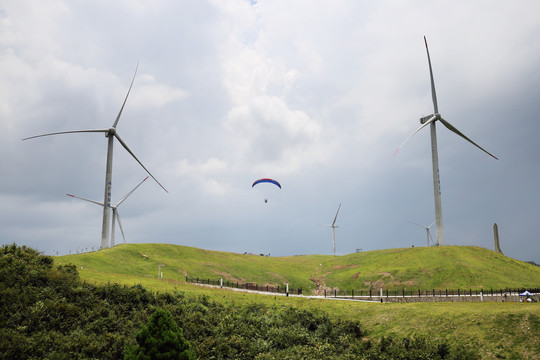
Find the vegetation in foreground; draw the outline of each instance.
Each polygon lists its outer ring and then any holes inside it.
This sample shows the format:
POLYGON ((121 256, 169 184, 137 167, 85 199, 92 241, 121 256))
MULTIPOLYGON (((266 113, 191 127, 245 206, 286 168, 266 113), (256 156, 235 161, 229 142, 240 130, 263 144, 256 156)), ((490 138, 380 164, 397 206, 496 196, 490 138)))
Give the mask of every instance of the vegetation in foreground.
POLYGON ((332 319, 325 312, 286 306, 273 306, 261 303, 219 303, 206 296, 193 297, 183 293, 152 293, 140 286, 124 286, 116 284, 98 285, 80 281, 75 265, 54 266, 52 258, 40 255, 33 249, 11 245, 0 249, 0 290, 3 295, 0 299, 0 357, 6 359, 95 359, 118 359, 124 357, 126 349, 136 346, 136 333, 158 309, 165 309, 171 313, 175 323, 183 329, 183 335, 199 359, 375 359, 474 359, 479 357, 475 351, 464 347, 456 348, 444 341, 432 341, 422 337, 411 336, 399 338, 389 337, 373 338, 357 321, 345 319, 339 320, 332 319))

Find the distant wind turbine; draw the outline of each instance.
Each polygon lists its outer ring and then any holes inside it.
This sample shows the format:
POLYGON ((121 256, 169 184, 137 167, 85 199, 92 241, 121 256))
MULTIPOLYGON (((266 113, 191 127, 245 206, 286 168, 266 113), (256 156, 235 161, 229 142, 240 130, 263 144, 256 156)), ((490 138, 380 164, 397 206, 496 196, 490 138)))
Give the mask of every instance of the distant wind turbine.
POLYGON ((335 257, 336 250, 335 233, 335 229, 339 227, 336 224, 337 217, 341 206, 341 203, 340 203, 337 210, 335 217, 331 225, 329 224, 326 225, 330 227, 331 227, 332 231, 333 247, 333 253, 335 257))
MULTIPOLYGON (((110 247, 113 247, 115 244, 115 222, 118 222, 122 235, 125 245, 125 236, 121 222, 120 216, 117 208, 148 178, 148 176, 144 179, 135 187, 116 203, 116 205, 111 205, 110 207, 112 210, 113 215, 112 224, 111 236, 110 241, 110 247)), ((65 194, 68 196, 75 198, 93 203, 103 207, 105 203, 102 203, 73 195, 71 194, 65 194)))
POLYGON ((75 133, 82 133, 91 132, 104 133, 108 140, 106 172, 104 198, 104 202, 102 230, 101 248, 107 248, 109 237, 111 197, 112 177, 113 143, 115 137, 120 143, 152 178, 167 192, 168 192, 158 180, 152 175, 124 142, 117 133, 116 128, 129 95, 138 69, 138 63, 129 88, 129 89, 119 112, 114 123, 110 128, 86 130, 78 130, 57 132, 28 137, 21 140, 25 140, 52 135, 75 133))
POLYGON ((436 131, 435 121, 440 121, 446 128, 460 136, 472 144, 492 157, 498 160, 499 159, 478 145, 441 117, 438 111, 437 101, 431 62, 426 38, 424 37, 424 38, 428 60, 431 84, 431 90, 434 109, 434 113, 420 119, 421 126, 410 135, 397 149, 394 153, 394 156, 407 141, 420 130, 429 124, 430 124, 431 136, 432 160, 433 178, 436 230, 437 245, 444 245, 444 235, 441 197, 439 171, 436 131))
POLYGON ((429 247, 432 242, 433 244, 433 240, 430 231, 431 226, 436 222, 433 222, 428 226, 423 225, 412 222, 409 221, 409 223, 419 226, 425 229, 427 234, 427 246, 429 247))

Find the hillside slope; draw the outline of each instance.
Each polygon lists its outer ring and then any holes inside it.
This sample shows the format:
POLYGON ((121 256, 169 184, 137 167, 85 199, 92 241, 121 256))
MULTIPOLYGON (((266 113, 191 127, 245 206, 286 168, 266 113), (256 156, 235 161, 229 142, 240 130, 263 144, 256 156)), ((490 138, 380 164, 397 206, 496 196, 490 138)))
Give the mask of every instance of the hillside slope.
POLYGON ((467 246, 444 246, 442 247, 427 247, 392 249, 353 254, 342 257, 329 273, 325 275, 327 284, 350 288, 371 286, 375 289, 382 287, 386 289, 492 289, 540 287, 540 267, 513 259, 484 248, 467 246))
POLYGON ((171 281, 183 281, 186 276, 203 279, 214 279, 222 278, 227 281, 244 283, 248 282, 281 286, 288 282, 293 287, 303 287, 304 292, 331 289, 377 290, 381 288, 390 290, 413 289, 464 289, 535 288, 540 287, 540 267, 512 259, 484 248, 463 246, 427 247, 378 250, 341 256, 313 255, 282 257, 268 257, 213 251, 176 245, 158 244, 129 244, 89 253, 56 257, 57 264, 73 264, 77 266, 82 278, 90 281, 105 282, 140 283, 145 280, 157 278, 159 269, 164 272, 164 279, 171 281))
POLYGON ((186 276, 202 279, 217 279, 222 278, 226 281, 243 283, 248 282, 281 286, 288 282, 293 287, 300 287, 309 291, 332 289, 376 290, 380 288, 392 290, 411 289, 464 289, 535 288, 540 287, 540 267, 516 260, 483 248, 464 246, 425 247, 381 250, 352 254, 343 256, 311 255, 280 257, 269 257, 212 251, 178 245, 156 244, 129 244, 89 253, 56 257, 55 261, 59 264, 72 263, 78 267, 82 278, 95 282, 118 281, 125 283, 139 283, 145 279, 156 279, 160 268, 164 275, 164 279, 175 281, 184 281, 186 276))

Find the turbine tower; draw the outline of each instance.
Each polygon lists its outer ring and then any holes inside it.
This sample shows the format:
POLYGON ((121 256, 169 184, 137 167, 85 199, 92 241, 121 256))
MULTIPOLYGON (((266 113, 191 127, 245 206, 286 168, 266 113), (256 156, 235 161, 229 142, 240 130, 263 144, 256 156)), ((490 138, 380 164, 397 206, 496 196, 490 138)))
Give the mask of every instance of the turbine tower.
POLYGON ((427 42, 425 35, 424 37, 429 67, 431 86, 432 99, 434 108, 434 113, 420 119, 421 126, 410 135, 397 149, 394 153, 394 156, 405 143, 414 135, 423 128, 429 124, 431 132, 432 167, 433 175, 434 200, 435 206, 436 238, 436 245, 444 245, 444 235, 442 209, 440 183, 438 157, 436 133, 436 121, 440 121, 446 128, 463 138, 492 157, 498 160, 499 159, 478 145, 462 133, 456 128, 444 119, 439 114, 435 88, 432 67, 427 42))
POLYGON ((167 192, 168 192, 150 172, 146 168, 117 133, 116 128, 129 95, 138 69, 138 63, 129 88, 129 89, 119 112, 113 124, 110 128, 101 129, 81 130, 66 131, 49 133, 25 138, 21 140, 27 140, 35 138, 53 135, 75 133, 84 133, 91 132, 104 133, 108 139, 107 156, 105 182, 104 201, 102 231, 101 248, 107 248, 109 240, 110 217, 112 178, 113 143, 114 139, 115 138, 153 179, 167 192))
POLYGON ((408 221, 410 222, 408 223, 414 224, 421 227, 425 229, 427 234, 427 246, 429 247, 430 245, 433 241, 430 231, 431 226, 436 222, 433 222, 428 226, 423 225, 408 221))
POLYGON ((331 227, 332 231, 333 247, 333 251, 334 257, 336 252, 335 239, 335 229, 339 227, 336 224, 337 217, 341 206, 341 203, 340 203, 337 210, 335 217, 331 225, 329 224, 326 225, 330 227, 331 227))
MULTIPOLYGON (((115 244, 115 223, 118 222, 122 235, 125 244, 126 243, 125 239, 125 235, 123 231, 119 213, 117 208, 121 204, 145 181, 148 177, 142 180, 139 184, 124 196, 116 205, 112 205, 111 207, 113 215, 112 222, 112 227, 110 241, 110 247, 113 247, 115 244)), ((75 198, 93 203, 103 207, 105 203, 102 203, 73 195, 71 194, 65 194, 68 196, 75 198)))

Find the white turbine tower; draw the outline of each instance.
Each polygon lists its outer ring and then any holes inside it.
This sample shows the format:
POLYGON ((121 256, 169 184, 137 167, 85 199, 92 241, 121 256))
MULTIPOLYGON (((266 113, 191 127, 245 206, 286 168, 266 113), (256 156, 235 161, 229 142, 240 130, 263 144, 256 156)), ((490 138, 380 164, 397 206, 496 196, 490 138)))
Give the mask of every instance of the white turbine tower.
POLYGON ((108 246, 110 222, 110 208, 111 198, 112 176, 113 143, 115 137, 120 143, 155 181, 167 192, 168 192, 150 172, 146 168, 120 137, 117 132, 116 128, 129 95, 138 69, 138 63, 133 78, 121 108, 111 128, 86 130, 78 130, 57 132, 45 134, 24 138, 24 140, 53 135, 75 133, 85 133, 89 132, 104 133, 108 140, 106 171, 105 183, 103 216, 102 231, 101 248, 107 248, 108 246))
POLYGON ((471 140, 439 115, 436 94, 430 57, 426 38, 424 37, 424 38, 428 60, 431 84, 431 90, 434 109, 434 113, 420 119, 421 126, 410 135, 397 149, 394 154, 395 155, 399 150, 410 138, 427 125, 430 124, 431 136, 432 160, 433 181, 434 193, 436 232, 436 245, 444 245, 444 236, 442 210, 440 184, 438 158, 436 132, 436 128, 435 124, 438 119, 446 128, 460 136, 472 144, 492 157, 498 160, 498 158, 491 154, 471 140))
MULTIPOLYGON (((115 244, 115 223, 118 222, 122 235, 125 245, 125 236, 121 222, 120 216, 117 208, 149 177, 144 178, 138 185, 129 192, 114 205, 109 206, 112 210, 113 215, 112 222, 112 227, 110 241, 110 247, 113 247, 115 244)), ((75 198, 93 203, 103 207, 105 203, 102 203, 73 195, 71 194, 65 194, 68 196, 75 198)))
POLYGON ((433 244, 433 240, 430 231, 431 226, 434 225, 435 222, 433 222, 428 226, 427 226, 412 222, 409 221, 409 223, 419 226, 425 229, 427 234, 427 246, 429 247, 432 242, 433 244))
POLYGON ((335 229, 339 227, 336 224, 337 217, 341 206, 341 203, 340 203, 337 210, 334 220, 333 220, 332 224, 327 224, 327 226, 331 227, 332 231, 333 247, 333 251, 334 257, 336 252, 335 233, 335 229))

